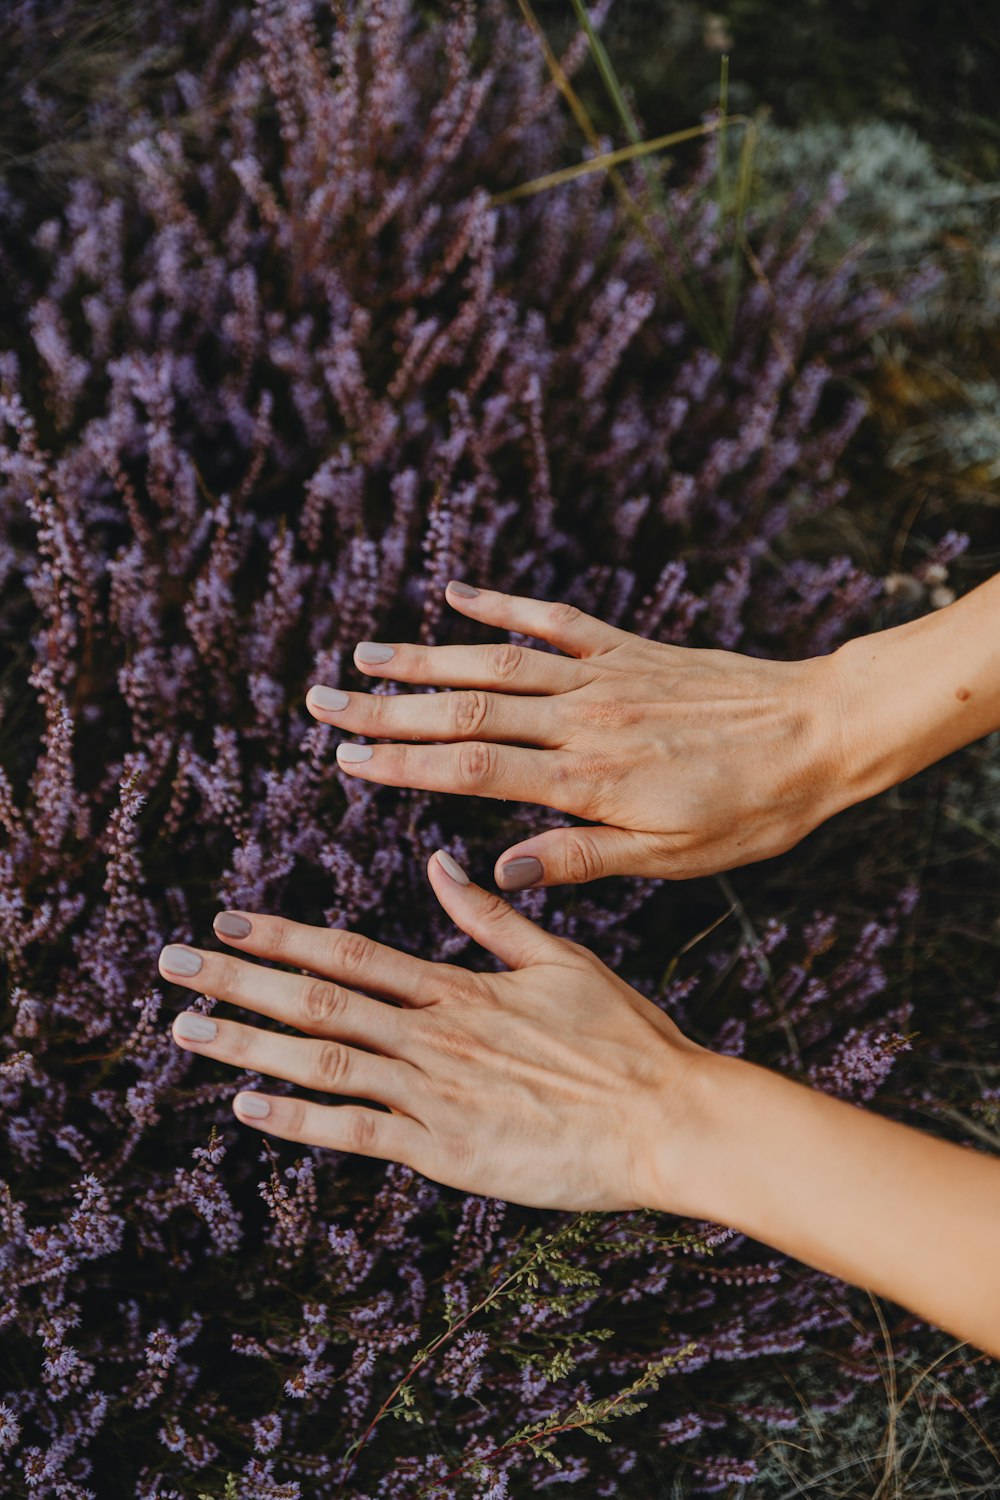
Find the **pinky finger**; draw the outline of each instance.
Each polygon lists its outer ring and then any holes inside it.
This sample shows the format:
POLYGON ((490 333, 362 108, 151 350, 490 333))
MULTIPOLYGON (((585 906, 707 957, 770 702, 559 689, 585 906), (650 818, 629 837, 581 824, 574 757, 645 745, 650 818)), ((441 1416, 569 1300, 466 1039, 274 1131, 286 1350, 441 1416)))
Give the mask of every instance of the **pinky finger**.
POLYGON ((354 1105, 327 1106, 291 1097, 273 1097, 253 1091, 237 1093, 233 1101, 234 1112, 240 1121, 283 1139, 411 1165, 411 1154, 418 1144, 422 1127, 410 1117, 354 1105))

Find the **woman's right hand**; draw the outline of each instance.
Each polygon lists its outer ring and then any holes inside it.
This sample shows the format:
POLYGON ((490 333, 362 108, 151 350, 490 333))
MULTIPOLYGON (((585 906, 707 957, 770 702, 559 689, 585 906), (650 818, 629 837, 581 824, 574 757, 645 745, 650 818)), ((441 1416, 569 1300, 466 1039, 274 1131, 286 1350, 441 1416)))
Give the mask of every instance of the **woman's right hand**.
POLYGON ((226 912, 215 921, 228 950, 220 953, 171 943, 159 956, 163 978, 293 1028, 297 1035, 245 1023, 221 1013, 184 1012, 172 1024, 177 1044, 219 1062, 329 1094, 326 1104, 260 1088, 237 1093, 233 1108, 242 1122, 280 1138, 399 1162, 461 1191, 562 1211, 615 1211, 645 1208, 720 1222, 819 1268, 884 1295, 1000 1355, 1000 1163, 983 1153, 943 1142, 736 1058, 713 1054, 683 1036, 668 1016, 580 947, 541 929, 498 897, 474 885, 446 852, 437 851, 428 864, 433 892, 456 924, 508 966, 500 973, 480 973, 407 955, 355 933, 312 927, 269 914, 226 912))

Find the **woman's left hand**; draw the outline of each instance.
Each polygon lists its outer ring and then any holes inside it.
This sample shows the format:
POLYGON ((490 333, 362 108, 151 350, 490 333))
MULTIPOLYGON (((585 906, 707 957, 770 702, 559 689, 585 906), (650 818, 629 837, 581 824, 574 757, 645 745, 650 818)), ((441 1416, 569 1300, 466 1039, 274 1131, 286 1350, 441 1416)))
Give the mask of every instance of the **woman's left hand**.
POLYGON ((253 1091, 237 1093, 233 1109, 240 1120, 282 1138, 404 1163, 434 1180, 465 1191, 531 1206, 580 1211, 667 1207, 682 1213, 697 1211, 687 1200, 692 1126, 685 1089, 704 1050, 686 1039, 662 1012, 580 946, 544 932, 502 899, 472 884, 450 856, 437 851, 427 869, 437 898, 456 924, 508 966, 505 972, 481 973, 404 954, 356 933, 307 925, 260 913, 219 913, 215 934, 244 953, 307 970, 308 974, 276 970, 230 954, 171 944, 160 952, 162 977, 296 1028, 294 1035, 190 1011, 175 1018, 172 1037, 180 1046, 220 1061, 344 1098, 378 1103, 323 1103, 253 1091), (249 926, 243 938, 225 933, 241 920, 249 926))

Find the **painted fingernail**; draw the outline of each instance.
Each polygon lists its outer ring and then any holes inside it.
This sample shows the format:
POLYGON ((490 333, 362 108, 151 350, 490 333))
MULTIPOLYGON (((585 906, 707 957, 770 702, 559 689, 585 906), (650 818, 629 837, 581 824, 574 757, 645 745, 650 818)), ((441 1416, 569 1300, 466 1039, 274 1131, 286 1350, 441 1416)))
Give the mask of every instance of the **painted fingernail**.
POLYGON ((341 743, 337 749, 337 759, 343 763, 359 763, 369 760, 373 753, 373 747, 369 745, 363 745, 351 743, 341 743))
POLYGON ((470 879, 468 875, 458 862, 446 851, 440 849, 436 851, 438 861, 448 876, 454 881, 460 885, 466 886, 470 884, 470 879))
POLYGON ((184 1012, 175 1019, 174 1026, 175 1035, 185 1040, 194 1041, 209 1041, 216 1037, 218 1029, 216 1022, 205 1015, 195 1012, 184 1012))
POLYGON ((447 584, 447 590, 458 597, 465 598, 474 598, 479 596, 480 590, 477 588, 460 581, 452 580, 447 584))
POLYGON ((200 971, 203 966, 203 958, 191 948, 174 944, 164 946, 159 957, 162 966, 170 972, 185 976, 192 976, 200 971))
POLYGON ((313 685, 308 693, 312 703, 317 707, 325 711, 336 712, 343 711, 349 704, 349 694, 342 690, 321 685, 313 685))
POLYGON ((385 644, 374 642, 360 642, 356 648, 355 653, 356 659, 363 664, 382 664, 388 662, 395 654, 394 648, 385 644))
POLYGON ((249 935, 252 929, 252 925, 249 920, 238 914, 225 911, 217 914, 213 923, 214 931, 225 936, 235 938, 244 938, 249 935))
POLYGON ((241 1093, 236 1096, 234 1103, 236 1110, 247 1118, 261 1119, 267 1117, 271 1111, 270 1103, 265 1097, 252 1093, 241 1093))
POLYGON ((497 882, 501 889, 507 891, 519 891, 536 885, 541 879, 544 872, 540 861, 533 857, 517 857, 502 865, 498 873, 497 882))

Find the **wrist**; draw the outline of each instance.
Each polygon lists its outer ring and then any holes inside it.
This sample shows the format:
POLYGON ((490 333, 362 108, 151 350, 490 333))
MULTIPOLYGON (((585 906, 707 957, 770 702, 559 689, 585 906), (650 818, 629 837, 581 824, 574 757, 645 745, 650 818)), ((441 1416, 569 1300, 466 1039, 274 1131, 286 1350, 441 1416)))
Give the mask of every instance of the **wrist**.
POLYGON ((1000 579, 995 579, 946 608, 913 621, 849 641, 829 657, 830 707, 835 717, 831 734, 836 760, 834 779, 841 809, 893 786, 965 745, 1000 727, 1000 579))
POLYGON ((835 813, 877 794, 907 777, 916 769, 906 757, 913 747, 893 700, 902 666, 898 642, 887 642, 888 632, 875 632, 867 636, 851 639, 825 658, 828 690, 824 704, 828 732, 829 784, 835 813), (891 669, 888 660, 890 653, 893 658, 891 669))
POLYGON ((743 1075, 752 1065, 689 1043, 679 1071, 676 1053, 671 1064, 673 1083, 659 1094, 656 1126, 647 1138, 650 1147, 642 1206, 661 1212, 724 1222, 727 1209, 723 1163, 732 1156, 733 1133, 740 1128, 738 1107, 735 1102, 743 1075))

